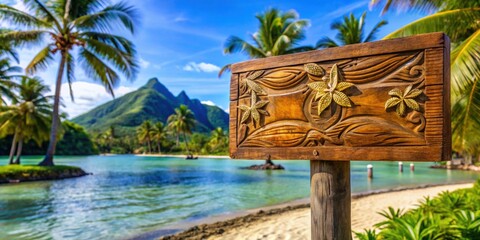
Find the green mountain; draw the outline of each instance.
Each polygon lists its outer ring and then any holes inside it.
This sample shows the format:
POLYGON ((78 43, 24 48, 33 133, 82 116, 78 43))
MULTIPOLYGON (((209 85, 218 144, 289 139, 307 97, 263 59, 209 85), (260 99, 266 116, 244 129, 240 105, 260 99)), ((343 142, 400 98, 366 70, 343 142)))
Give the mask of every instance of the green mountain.
POLYGON ((190 99, 183 90, 178 96, 174 96, 164 85, 159 82, 157 78, 151 78, 147 84, 135 91, 101 105, 92 110, 73 119, 72 121, 83 126, 91 132, 102 132, 114 125, 116 132, 120 135, 124 135, 134 133, 136 127, 146 120, 166 122, 167 118, 173 113, 175 108, 179 107, 182 104, 187 105, 193 112, 197 121, 196 131, 203 132, 209 132, 218 126, 228 130, 228 114, 218 107, 202 104, 198 99, 190 99))

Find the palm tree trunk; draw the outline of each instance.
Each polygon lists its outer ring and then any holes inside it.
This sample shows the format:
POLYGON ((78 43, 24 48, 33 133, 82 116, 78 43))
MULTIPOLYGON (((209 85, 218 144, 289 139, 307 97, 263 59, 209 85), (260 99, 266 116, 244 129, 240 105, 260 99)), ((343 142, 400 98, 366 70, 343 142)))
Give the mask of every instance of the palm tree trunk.
POLYGON ((147 139, 148 147, 148 153, 151 154, 151 142, 150 138, 147 139))
POLYGON ((161 144, 159 140, 157 143, 158 151, 158 153, 161 154, 161 144))
POLYGON ((15 162, 15 164, 18 164, 18 166, 21 162, 21 154, 23 146, 23 136, 20 136, 17 150, 17 154, 15 162))
POLYGON ((9 165, 14 164, 14 155, 17 144, 17 142, 18 134, 16 130, 14 136, 14 137, 12 141, 12 144, 9 156, 9 165))
POLYGON ((57 135, 60 122, 59 110, 61 87, 64 70, 66 59, 66 52, 62 51, 61 59, 57 75, 55 90, 53 110, 52 117, 52 123, 51 128, 50 139, 46 154, 42 162, 39 163, 40 166, 54 166, 53 157, 54 157, 57 140, 57 135))
POLYGON ((188 142, 185 131, 183 134, 184 135, 184 139, 187 152, 187 154, 190 154, 190 151, 188 147, 188 142))

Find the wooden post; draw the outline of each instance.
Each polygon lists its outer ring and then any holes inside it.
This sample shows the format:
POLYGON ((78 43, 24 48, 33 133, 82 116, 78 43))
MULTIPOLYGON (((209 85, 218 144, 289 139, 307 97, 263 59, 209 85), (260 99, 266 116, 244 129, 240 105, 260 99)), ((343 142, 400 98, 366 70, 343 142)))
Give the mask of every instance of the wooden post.
POLYGON ((373 166, 372 164, 368 164, 367 167, 367 175, 369 179, 373 178, 373 166))
POLYGON ((311 182, 311 232, 312 240, 352 240, 351 225, 351 201, 350 178, 350 161, 326 161, 310 160, 311 182))

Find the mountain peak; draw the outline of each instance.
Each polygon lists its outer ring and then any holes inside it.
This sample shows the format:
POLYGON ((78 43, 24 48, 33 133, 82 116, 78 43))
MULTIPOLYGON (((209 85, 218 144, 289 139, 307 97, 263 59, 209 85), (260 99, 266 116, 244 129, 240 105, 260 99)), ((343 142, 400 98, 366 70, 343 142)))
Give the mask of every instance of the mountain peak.
POLYGON ((188 105, 188 104, 190 101, 190 99, 184 90, 182 90, 178 95, 177 97, 176 97, 179 103, 181 104, 188 105))
POLYGON ((158 79, 159 78, 151 78, 151 80, 150 78, 145 86, 147 88, 154 88, 157 84, 161 84, 158 79))

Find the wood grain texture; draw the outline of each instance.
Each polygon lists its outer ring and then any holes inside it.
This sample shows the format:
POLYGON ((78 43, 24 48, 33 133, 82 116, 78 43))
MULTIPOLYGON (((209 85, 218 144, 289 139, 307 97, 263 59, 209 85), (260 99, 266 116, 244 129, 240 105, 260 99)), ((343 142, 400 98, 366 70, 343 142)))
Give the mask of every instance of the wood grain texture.
POLYGON ((312 240, 348 240, 352 239, 351 224, 351 203, 350 180, 350 162, 346 161, 310 161, 311 177, 311 230, 312 240))
POLYGON ((230 152, 232 158, 247 159, 262 159, 266 156, 276 159, 355 160, 440 161, 451 159, 449 52, 449 40, 445 35, 436 33, 412 37, 364 44, 359 44, 336 48, 251 61, 234 65, 231 84, 230 127, 230 152), (312 155, 313 150, 320 154, 312 155))

